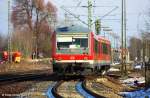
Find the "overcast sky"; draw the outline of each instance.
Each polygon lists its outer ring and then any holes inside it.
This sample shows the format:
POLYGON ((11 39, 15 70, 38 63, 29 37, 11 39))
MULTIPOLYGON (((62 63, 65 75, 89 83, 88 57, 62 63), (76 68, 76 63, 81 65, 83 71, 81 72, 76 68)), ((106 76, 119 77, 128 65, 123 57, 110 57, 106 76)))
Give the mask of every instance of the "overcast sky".
POLYGON ((2 34, 6 33, 5 34, 7 33, 8 24, 7 19, 8 21, 8 5, 7 0, 1 0, 0 3, 0 33, 4 33, 2 34))
MULTIPOLYGON (((119 7, 119 8, 115 10, 109 15, 102 19, 102 24, 106 26, 108 26, 113 29, 113 31, 119 34, 120 34, 121 20, 120 22, 121 14, 121 0, 92 0, 95 1, 94 5, 99 6, 101 7, 94 8, 93 15, 102 16, 104 15, 113 9, 117 6, 119 7), (111 19, 113 20, 110 20, 111 19)), ((143 19, 144 15, 147 10, 146 8, 148 7, 148 1, 150 2, 149 0, 126 0, 127 2, 127 32, 129 36, 134 36, 134 35, 138 36, 137 26, 140 26, 138 27, 143 28, 143 19)), ((76 15, 87 15, 87 10, 88 9, 79 7, 75 8, 73 7, 69 8, 68 6, 75 6, 81 2, 80 5, 86 6, 87 4, 87 0, 51 0, 58 9, 58 18, 59 20, 63 20, 65 10, 64 12, 60 7, 63 6, 72 13, 76 15)), ((7 34, 7 30, 8 10, 8 6, 7 0, 1 0, 0 5, 0 33, 7 34)), ((79 17, 84 21, 87 21, 87 18, 84 16, 79 17)), ((93 21, 95 18, 96 17, 93 17, 93 21)), ((81 24, 82 26, 82 23, 81 24)))
MULTIPOLYGON (((116 7, 117 5, 119 8, 115 10, 110 14, 104 18, 102 20, 102 25, 109 26, 115 32, 119 34, 120 36, 121 20, 121 2, 122 0, 93 0, 94 5, 99 6, 101 7, 94 8, 93 15, 102 16, 106 14, 116 7), (95 4, 94 2, 95 1, 95 4)), ((148 5, 149 4, 148 1, 150 2, 149 0, 126 0, 127 6, 127 34, 130 36, 137 36, 139 35, 139 29, 140 29, 144 29, 143 28, 143 17, 145 17, 144 13, 145 14, 146 13, 148 5), (137 27, 139 27, 140 28, 138 29, 137 27)), ((64 7, 71 12, 76 15, 87 15, 87 9, 79 7, 78 8, 68 7, 69 6, 75 6, 79 4, 79 2, 81 2, 80 5, 87 5, 87 1, 89 0, 52 0, 56 6, 57 6, 58 10, 60 16, 58 17, 62 16, 65 11, 61 11, 63 10, 59 8, 62 6, 66 6, 64 7)), ((81 19, 85 21, 88 19, 84 16, 80 16, 81 19)), ((93 21, 95 18, 94 16, 93 21)))

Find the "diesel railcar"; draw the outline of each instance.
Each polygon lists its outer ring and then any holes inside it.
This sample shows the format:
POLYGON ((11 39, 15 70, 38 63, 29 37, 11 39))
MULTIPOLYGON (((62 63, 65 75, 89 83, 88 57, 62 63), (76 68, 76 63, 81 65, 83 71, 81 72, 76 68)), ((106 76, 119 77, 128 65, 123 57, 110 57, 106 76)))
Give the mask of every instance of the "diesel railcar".
POLYGON ((80 74, 84 72, 87 73, 92 72, 101 72, 104 70, 109 68, 111 63, 111 45, 109 40, 105 39, 105 38, 95 34, 90 30, 87 28, 80 26, 71 26, 69 27, 65 27, 57 28, 56 32, 54 34, 53 32, 52 41, 52 55, 53 61, 52 59, 53 65, 53 71, 55 72, 74 73, 80 73, 80 74))

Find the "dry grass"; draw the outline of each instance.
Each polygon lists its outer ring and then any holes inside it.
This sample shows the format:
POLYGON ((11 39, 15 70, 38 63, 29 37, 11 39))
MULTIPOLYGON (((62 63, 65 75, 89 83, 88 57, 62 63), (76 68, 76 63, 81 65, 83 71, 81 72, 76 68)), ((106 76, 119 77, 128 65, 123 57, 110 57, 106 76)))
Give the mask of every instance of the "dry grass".
POLYGON ((131 90, 133 89, 131 88, 126 86, 121 84, 121 82, 120 84, 118 80, 116 80, 116 81, 112 79, 108 78, 99 78, 101 79, 97 79, 96 82, 101 83, 107 87, 112 89, 114 91, 112 92, 118 93, 122 91, 131 90))
POLYGON ((115 85, 111 83, 105 83, 108 82, 107 80, 103 78, 103 79, 95 81, 91 83, 87 83, 87 87, 94 92, 104 97, 109 98, 121 98, 123 97, 119 96, 117 92, 116 93, 116 88, 114 91, 114 87, 115 85), (110 84, 108 85, 106 85, 102 83, 110 84))
POLYGON ((20 61, 22 62, 17 64, 17 63, 8 64, 4 64, 0 65, 0 74, 14 73, 19 72, 27 72, 39 70, 47 70, 52 69, 52 68, 51 64, 47 61, 42 61, 44 62, 40 61, 38 62, 30 61, 20 61))
POLYGON ((114 79, 109 77, 100 77, 102 78, 98 78, 94 80, 89 82, 89 84, 87 81, 87 84, 88 88, 92 90, 94 92, 98 94, 107 98, 121 98, 123 97, 118 94, 123 91, 127 91, 128 89, 128 91, 133 90, 133 89, 120 83, 119 80, 114 79))

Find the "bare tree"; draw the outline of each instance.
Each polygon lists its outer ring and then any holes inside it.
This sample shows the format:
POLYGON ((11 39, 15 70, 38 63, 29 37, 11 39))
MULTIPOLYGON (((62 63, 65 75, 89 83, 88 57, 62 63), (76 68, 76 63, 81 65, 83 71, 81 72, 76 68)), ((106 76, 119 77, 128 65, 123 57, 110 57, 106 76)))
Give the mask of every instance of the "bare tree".
POLYGON ((130 40, 129 53, 130 51, 130 58, 131 60, 135 60, 136 57, 139 62, 141 60, 141 56, 142 44, 141 39, 134 37, 133 36, 130 40))
POLYGON ((147 8, 147 13, 143 15, 145 15, 144 18, 144 27, 146 27, 141 30, 141 35, 143 46, 143 60, 145 63, 145 57, 146 57, 150 58, 150 7, 147 8))
MULTIPOLYGON (((145 59, 145 57, 146 57, 150 58, 150 33, 148 32, 144 33, 142 33, 142 37, 143 47, 143 59, 145 59)), ((145 61, 146 60, 144 60, 144 61, 145 61)))
MULTIPOLYGON (((27 51, 28 49, 31 53, 31 50, 36 52, 37 55, 37 51, 47 51, 42 49, 45 49, 40 47, 43 47, 43 38, 45 39, 49 39, 51 35, 52 29, 53 29, 52 26, 53 24, 51 23, 50 25, 48 22, 48 18, 50 18, 52 20, 56 20, 56 11, 57 11, 55 6, 50 2, 49 1, 46 5, 44 0, 15 0, 14 4, 13 9, 12 17, 11 18, 15 32, 19 32, 13 35, 17 37, 15 38, 14 36, 14 42, 15 44, 16 38, 19 42, 17 43, 21 43, 25 46, 20 45, 21 49, 23 47, 28 48, 27 51), (18 38, 21 36, 23 36, 22 38, 18 38), (27 44, 28 42, 28 46, 27 44)), ((50 42, 46 41, 48 42, 47 45, 49 44, 49 48, 50 46, 50 42)))
POLYGON ((3 43, 3 39, 1 34, 0 36, 0 51, 2 51, 3 43))
POLYGON ((146 89, 150 87, 150 74, 149 76, 150 72, 150 7, 146 9, 148 10, 146 17, 144 21, 145 21, 145 28, 142 32, 141 34, 143 46, 143 50, 142 48, 143 52, 142 50, 143 54, 142 57, 143 55, 143 60, 145 67, 145 85, 146 89))
POLYGON ((7 49, 7 40, 6 42, 7 38, 3 37, 5 36, 0 33, 0 51, 3 51, 7 49))

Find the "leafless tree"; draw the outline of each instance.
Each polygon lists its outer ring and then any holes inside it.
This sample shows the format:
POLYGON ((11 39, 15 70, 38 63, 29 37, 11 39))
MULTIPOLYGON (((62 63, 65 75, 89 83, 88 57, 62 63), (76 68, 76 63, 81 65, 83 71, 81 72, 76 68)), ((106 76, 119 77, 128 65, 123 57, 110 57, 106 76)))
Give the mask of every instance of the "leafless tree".
POLYGON ((0 33, 0 51, 6 51, 7 47, 7 38, 3 37, 5 36, 0 33))
POLYGON ((145 29, 141 32, 141 36, 143 45, 143 50, 142 48, 143 52, 142 50, 143 54, 142 57, 143 55, 143 61, 145 65, 145 80, 146 84, 145 82, 146 86, 145 84, 146 88, 149 88, 150 86, 150 74, 149 76, 150 72, 150 60, 149 62, 150 58, 150 7, 148 8, 147 9, 147 14, 145 20, 145 29))
MULTIPOLYGON (((144 22, 145 23, 144 26, 145 27, 141 32, 141 36, 143 44, 143 59, 145 62, 145 56, 149 58, 150 58, 150 7, 149 7, 146 9, 147 11, 146 15, 145 13, 144 22)), ((150 3, 150 2, 149 1, 149 3, 150 3)))
POLYGON ((136 57, 139 62, 141 60, 141 56, 142 44, 141 39, 134 37, 133 36, 130 40, 129 50, 130 54, 130 58, 131 60, 135 60, 136 57))
POLYGON ((37 55, 37 51, 50 51, 49 48, 42 48, 48 46, 43 46, 43 44, 45 45, 49 45, 50 48, 50 40, 45 42, 48 42, 45 44, 46 43, 42 43, 46 41, 42 39, 49 39, 51 35, 51 32, 53 32, 53 28, 52 27, 53 23, 49 24, 48 21, 49 17, 52 21, 56 21, 56 11, 57 11, 55 6, 50 2, 49 2, 46 4, 44 0, 15 0, 13 8, 13 12, 12 15, 11 20, 13 24, 14 29, 16 33, 13 35, 14 41, 15 44, 16 42, 16 46, 20 45, 19 49, 20 48, 24 48, 22 47, 26 48, 21 50, 26 50, 27 54, 31 53, 32 51, 36 51, 36 53, 37 55), (18 40, 18 42, 15 41, 18 40))

